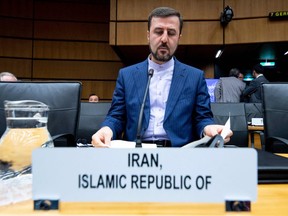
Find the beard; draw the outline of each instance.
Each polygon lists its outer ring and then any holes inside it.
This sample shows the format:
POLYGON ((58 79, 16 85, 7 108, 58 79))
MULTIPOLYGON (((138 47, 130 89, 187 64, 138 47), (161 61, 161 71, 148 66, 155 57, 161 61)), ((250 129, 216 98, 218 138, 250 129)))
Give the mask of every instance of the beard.
POLYGON ((153 52, 150 45, 149 46, 150 52, 154 58, 155 59, 160 62, 166 62, 168 61, 173 57, 174 53, 170 54, 169 49, 166 45, 163 45, 157 48, 155 52, 153 52), (163 47, 162 48, 164 47, 169 51, 165 54, 161 54, 163 55, 158 54, 158 52, 159 48, 163 47))

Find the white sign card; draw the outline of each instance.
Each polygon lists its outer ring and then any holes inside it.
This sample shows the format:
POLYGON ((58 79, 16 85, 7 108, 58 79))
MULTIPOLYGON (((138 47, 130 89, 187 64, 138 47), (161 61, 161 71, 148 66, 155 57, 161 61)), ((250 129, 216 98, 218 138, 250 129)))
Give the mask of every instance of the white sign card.
POLYGON ((257 153, 254 149, 248 148, 167 148, 144 149, 142 148, 126 149, 91 148, 41 148, 34 150, 32 163, 33 185, 33 200, 58 200, 66 202, 187 202, 223 202, 227 200, 244 200, 255 201, 257 197, 257 153))

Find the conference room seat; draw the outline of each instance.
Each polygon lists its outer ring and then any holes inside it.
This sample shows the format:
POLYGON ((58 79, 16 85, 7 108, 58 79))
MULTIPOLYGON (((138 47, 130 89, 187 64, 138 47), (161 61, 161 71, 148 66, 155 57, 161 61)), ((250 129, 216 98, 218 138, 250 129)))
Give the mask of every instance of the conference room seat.
MULTIPOLYGON (((253 127, 252 122, 252 118, 262 118, 263 120, 263 108, 262 103, 245 103, 245 109, 247 121, 247 124, 251 127, 249 128, 253 127)), ((260 143, 256 143, 261 145, 263 142, 264 137, 264 133, 262 129, 261 130, 253 128, 253 130, 249 130, 249 131, 251 138, 251 147, 254 147, 255 134, 258 134, 260 141, 260 143)), ((262 149, 262 146, 261 147, 262 149)))
POLYGON ((12 101, 19 100, 35 100, 44 103, 49 106, 48 123, 48 130, 53 139, 55 147, 76 147, 76 134, 78 125, 82 86, 81 82, 25 82, 23 81, 19 82, 0 82, 0 137, 6 131, 6 119, 3 100, 8 100, 12 101))
POLYGON ((218 103, 214 102, 216 103, 211 103, 211 109, 213 113, 214 119, 216 124, 220 124, 224 125, 230 116, 231 130, 233 131, 233 135, 228 143, 225 144, 230 145, 234 145, 238 147, 248 147, 249 134, 248 129, 247 119, 246 118, 245 103, 218 103))
POLYGON ((94 133, 99 129, 100 129, 100 124, 102 123, 106 116, 111 106, 111 102, 99 102, 95 103, 89 102, 81 102, 81 108, 79 120, 79 124, 77 132, 77 142, 79 143, 88 144, 86 143, 91 143, 91 138, 94 133))
POLYGON ((245 109, 247 121, 248 125, 250 122, 251 124, 252 118, 263 118, 263 110, 262 103, 245 103, 245 109))
POLYGON ((277 153, 288 153, 288 127, 287 129, 288 121, 288 99, 287 95, 288 89, 288 82, 284 83, 268 83, 262 85, 263 104, 264 124, 264 137, 265 143, 262 143, 266 151, 277 153))

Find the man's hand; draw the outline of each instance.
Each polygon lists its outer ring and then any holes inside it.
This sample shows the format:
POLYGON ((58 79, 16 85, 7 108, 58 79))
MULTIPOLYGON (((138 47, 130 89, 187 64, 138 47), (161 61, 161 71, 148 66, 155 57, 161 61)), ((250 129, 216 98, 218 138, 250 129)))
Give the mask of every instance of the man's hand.
POLYGON ((112 130, 108 127, 104 127, 100 129, 92 136, 92 142, 91 142, 94 147, 109 147, 111 139, 112 139, 113 134, 112 130))
MULTIPOLYGON (((204 129, 204 134, 208 136, 212 137, 218 134, 222 134, 221 133, 224 128, 224 125, 218 125, 214 124, 216 125, 207 125, 204 129)), ((224 142, 226 143, 230 141, 230 138, 233 134, 233 132, 229 129, 228 135, 224 138, 224 142)))

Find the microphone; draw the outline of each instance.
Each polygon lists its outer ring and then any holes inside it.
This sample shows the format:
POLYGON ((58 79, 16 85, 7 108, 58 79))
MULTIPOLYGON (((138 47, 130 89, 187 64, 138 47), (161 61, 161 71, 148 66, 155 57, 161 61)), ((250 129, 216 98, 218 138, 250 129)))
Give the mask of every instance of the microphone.
POLYGON ((142 147, 141 135, 142 123, 144 111, 145 102, 146 100, 149 87, 151 78, 152 78, 154 71, 155 70, 151 69, 148 72, 148 80, 144 95, 142 105, 141 103, 141 108, 139 114, 138 123, 136 139, 136 147, 142 147))

